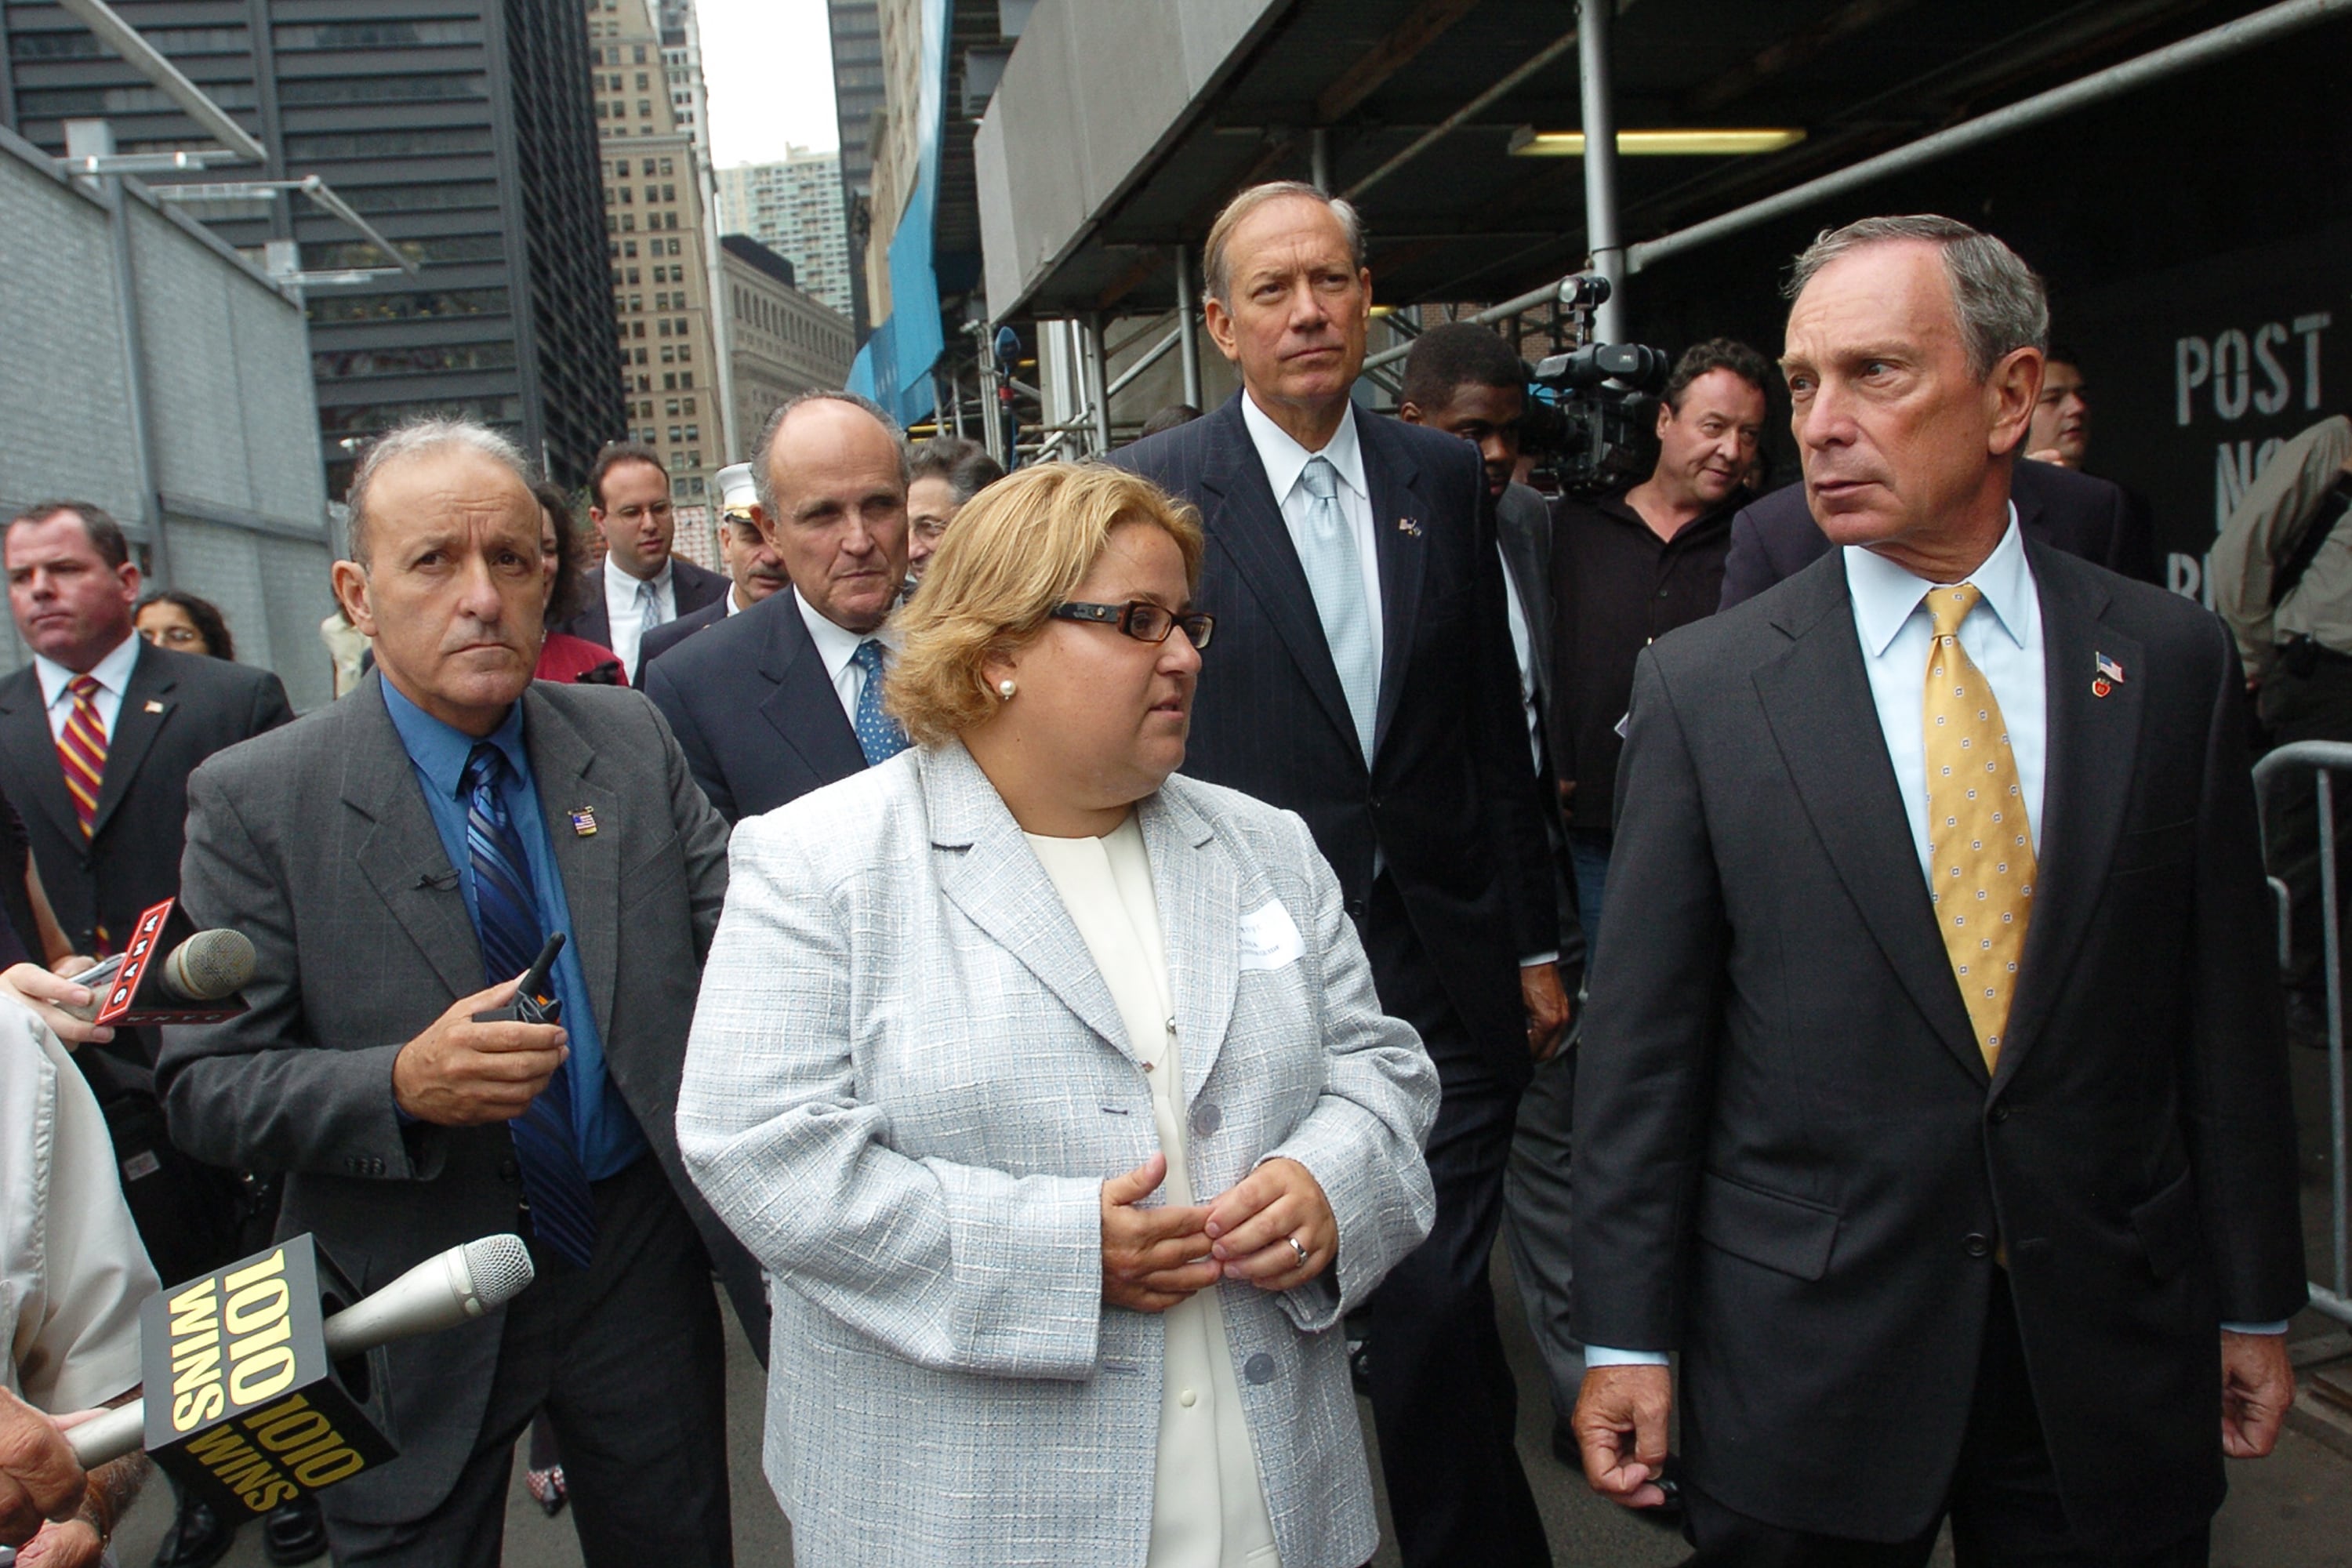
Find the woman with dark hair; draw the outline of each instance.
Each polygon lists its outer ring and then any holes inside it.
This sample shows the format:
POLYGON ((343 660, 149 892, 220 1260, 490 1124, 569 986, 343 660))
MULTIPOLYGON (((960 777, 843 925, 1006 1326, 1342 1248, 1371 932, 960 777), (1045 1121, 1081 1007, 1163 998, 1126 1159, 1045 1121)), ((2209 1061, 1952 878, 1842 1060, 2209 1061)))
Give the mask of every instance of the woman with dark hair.
POLYGON ((565 682, 628 685, 618 654, 610 647, 553 629, 576 615, 584 584, 582 541, 572 519, 568 500, 554 485, 542 481, 531 487, 541 509, 541 542, 546 596, 542 620, 547 630, 533 679, 565 682))
POLYGON ((148 594, 138 602, 134 614, 136 630, 152 645, 175 652, 235 660, 234 641, 221 609, 205 598, 179 590, 161 590, 148 594))

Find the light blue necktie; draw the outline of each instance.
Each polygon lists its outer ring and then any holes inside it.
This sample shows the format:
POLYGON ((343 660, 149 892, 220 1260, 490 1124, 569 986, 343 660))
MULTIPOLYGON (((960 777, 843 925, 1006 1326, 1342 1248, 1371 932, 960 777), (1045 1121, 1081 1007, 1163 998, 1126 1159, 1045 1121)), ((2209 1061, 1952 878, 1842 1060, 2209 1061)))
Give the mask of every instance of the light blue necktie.
POLYGON ((883 708, 883 676, 884 650, 879 641, 869 639, 860 642, 853 656, 853 663, 865 673, 854 729, 868 766, 879 765, 907 749, 909 742, 901 726, 883 708))
POLYGON ((1307 463, 1299 481, 1310 497, 1306 524, 1298 539, 1301 559, 1367 766, 1371 759, 1380 674, 1374 654, 1371 623, 1357 541, 1339 500, 1339 474, 1328 458, 1318 454, 1307 463))
POLYGON ((639 586, 639 595, 641 613, 640 627, 641 632, 667 623, 670 617, 664 612, 656 584, 650 580, 641 580, 639 586))

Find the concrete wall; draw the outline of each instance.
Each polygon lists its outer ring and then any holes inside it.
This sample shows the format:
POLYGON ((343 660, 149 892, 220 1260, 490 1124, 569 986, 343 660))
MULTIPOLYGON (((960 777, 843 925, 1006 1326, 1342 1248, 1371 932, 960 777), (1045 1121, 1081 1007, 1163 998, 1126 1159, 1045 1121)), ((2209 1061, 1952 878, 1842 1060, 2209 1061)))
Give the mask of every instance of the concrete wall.
POLYGON ((1043 0, 1022 35, 974 139, 989 309, 998 321, 1017 310, 1029 287, 1080 238, 1099 213, 1173 133, 1264 16, 1285 0, 1124 0, 1114 5, 1087 0, 1043 0))
MULTIPOLYGON (((299 710, 329 701, 331 678, 316 626, 330 609, 327 516, 305 318, 300 303, 202 228, 131 188, 127 199, 132 287, 154 464, 152 495, 142 495, 132 421, 131 371, 123 331, 109 208, 87 184, 58 178, 45 155, 0 131, 0 519, 42 497, 84 498, 111 511, 152 556, 159 528, 170 584, 215 600, 231 623, 242 661, 276 670, 299 710)), ((0 626, 0 670, 17 668, 26 657, 11 624, 0 626)))

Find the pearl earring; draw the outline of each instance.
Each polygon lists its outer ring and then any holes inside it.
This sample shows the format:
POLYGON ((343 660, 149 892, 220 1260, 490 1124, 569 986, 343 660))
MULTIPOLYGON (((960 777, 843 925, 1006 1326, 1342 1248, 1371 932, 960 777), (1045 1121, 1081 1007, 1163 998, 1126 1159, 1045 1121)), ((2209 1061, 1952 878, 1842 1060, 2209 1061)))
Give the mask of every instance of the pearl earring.
POLYGON ((1013 679, 1007 678, 998 682, 997 690, 1002 700, 1009 701, 1014 697, 1017 689, 1013 679))

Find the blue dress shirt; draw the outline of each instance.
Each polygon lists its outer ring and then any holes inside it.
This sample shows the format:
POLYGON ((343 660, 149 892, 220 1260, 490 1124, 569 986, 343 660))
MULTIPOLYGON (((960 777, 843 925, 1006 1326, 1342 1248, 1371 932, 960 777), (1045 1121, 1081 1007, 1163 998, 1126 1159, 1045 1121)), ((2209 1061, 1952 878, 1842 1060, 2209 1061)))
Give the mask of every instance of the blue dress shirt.
MULTIPOLYGON (((1925 879, 1930 854, 1924 732, 1925 670, 1933 636, 1931 616, 1920 607, 1933 584, 1865 548, 1847 545, 1843 552, 1855 625, 1874 702, 1925 879)), ((2008 529, 1993 552, 1968 578, 1982 594, 1958 631, 1961 646, 1990 686, 2006 727, 2037 856, 2041 850, 2047 763, 2047 690, 2042 609, 2012 503, 2008 529)), ((1587 1365, 1664 1364, 1664 1353, 1587 1346, 1587 1365)), ((2233 1332, 2283 1333, 2287 1324, 2221 1324, 2233 1332)))
MULTIPOLYGON (((568 939, 550 975, 571 1052, 567 1066, 572 1120, 583 1169, 592 1181, 620 1173, 648 1148, 634 1115, 605 1073, 602 1043, 573 936, 568 901, 538 799, 536 782, 524 742, 522 705, 518 701, 498 730, 485 738, 503 752, 510 768, 504 789, 505 805, 528 861, 535 902, 550 934, 561 930, 568 939)), ((421 710, 386 680, 380 682, 389 714, 415 772, 429 814, 452 866, 457 868, 469 920, 478 921, 473 873, 466 841, 467 802, 461 778, 477 741, 421 710)))

